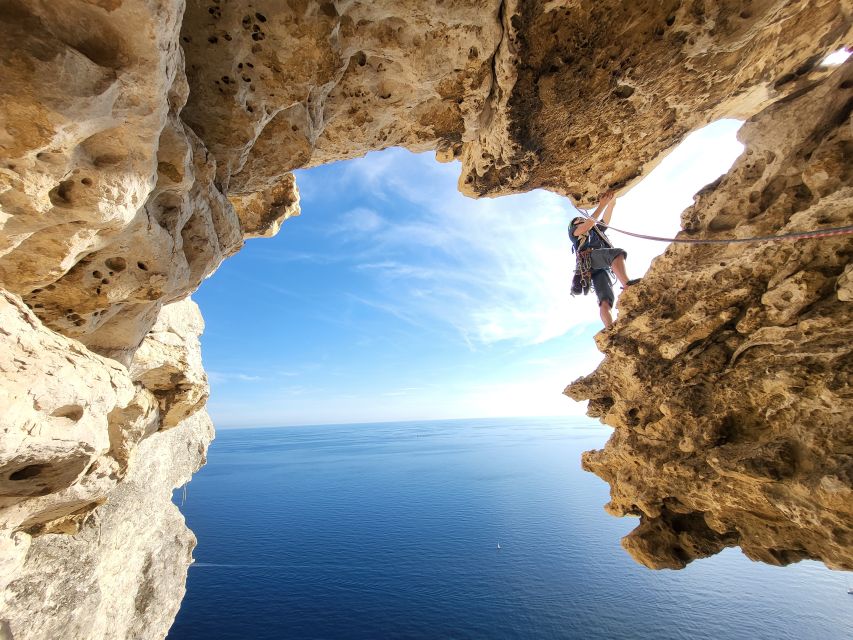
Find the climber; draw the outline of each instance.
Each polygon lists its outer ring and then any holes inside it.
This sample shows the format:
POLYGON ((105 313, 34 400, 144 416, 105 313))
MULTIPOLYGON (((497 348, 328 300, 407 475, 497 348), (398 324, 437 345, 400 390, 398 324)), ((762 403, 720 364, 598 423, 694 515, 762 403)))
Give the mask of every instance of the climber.
POLYGON ((615 300, 610 278, 611 271, 624 288, 637 283, 640 279, 628 279, 625 262, 628 253, 620 248, 615 248, 604 233, 611 219, 615 205, 615 195, 611 192, 606 192, 601 197, 597 207, 590 218, 579 216, 574 218, 569 227, 569 233, 576 256, 576 266, 571 295, 587 293, 591 283, 594 288, 598 299, 600 316, 606 329, 613 325, 612 311, 615 300), (603 212, 601 224, 596 222, 603 212))

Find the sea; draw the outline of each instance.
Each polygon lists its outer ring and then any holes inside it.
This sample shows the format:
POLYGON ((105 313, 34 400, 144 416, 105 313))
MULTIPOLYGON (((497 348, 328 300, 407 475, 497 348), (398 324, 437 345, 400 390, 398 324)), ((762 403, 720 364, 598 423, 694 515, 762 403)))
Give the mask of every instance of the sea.
POLYGON ((584 418, 522 419, 517 418, 220 430, 209 452, 209 462, 174 498, 198 539, 184 600, 168 640, 435 639, 829 640, 853 638, 853 576, 808 561, 782 568, 750 561, 735 548, 677 571, 651 571, 634 562, 619 543, 638 521, 605 514, 609 485, 580 468, 581 452, 603 446, 611 430, 584 418))

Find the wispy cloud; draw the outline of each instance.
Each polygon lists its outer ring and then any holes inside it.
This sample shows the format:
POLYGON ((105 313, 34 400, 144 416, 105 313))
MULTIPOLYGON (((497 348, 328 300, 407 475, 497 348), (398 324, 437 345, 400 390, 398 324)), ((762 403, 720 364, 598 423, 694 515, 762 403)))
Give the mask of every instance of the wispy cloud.
POLYGON ((418 390, 420 388, 414 387, 408 387, 404 388, 385 392, 381 395, 388 397, 392 397, 405 396, 409 395, 413 392, 418 390))
MULTIPOLYGON (((353 162, 344 174, 350 185, 388 196, 398 205, 384 217, 371 210, 358 209, 343 215, 340 228, 364 233, 364 242, 349 254, 359 262, 353 268, 374 279, 377 296, 358 300, 417 326, 443 326, 451 328, 473 348, 499 341, 541 342, 564 333, 577 319, 569 304, 568 291, 572 265, 565 229, 568 215, 565 201, 552 193, 538 192, 492 200, 471 200, 459 194, 454 183, 459 166, 437 164, 430 154, 414 155, 402 150, 390 150, 353 162)), ((584 321, 596 320, 598 314, 586 312, 584 321)))
MULTIPOLYGON (((567 199, 542 191, 495 199, 470 200, 457 193, 458 164, 439 165, 430 154, 414 155, 398 148, 330 167, 298 173, 307 214, 267 245, 260 242, 242 255, 242 268, 231 276, 235 285, 265 293, 255 311, 274 334, 248 336, 252 319, 235 323, 230 305, 220 305, 223 323, 232 333, 215 326, 211 315, 205 340, 219 348, 205 351, 214 390, 209 406, 217 421, 226 424, 302 424, 382 420, 582 413, 584 405, 572 403, 560 393, 568 382, 593 370, 602 357, 591 336, 601 327, 594 295, 574 299, 568 294, 574 265, 566 227, 574 213, 567 199), (251 339, 255 348, 240 351, 234 344, 251 339)), ((679 231, 679 212, 691 204, 694 193, 725 170, 743 148, 733 136, 739 122, 721 122, 695 134, 661 163, 654 172, 617 203, 614 225, 665 237, 679 231)), ((614 234, 610 238, 629 251, 629 274, 638 277, 666 246, 614 234)))
POLYGON ((363 207, 359 207, 346 212, 341 215, 338 224, 329 230, 332 233, 340 234, 351 233, 362 234, 374 232, 384 226, 384 220, 380 215, 371 209, 363 207))
POLYGON ((300 372, 291 370, 279 369, 267 370, 265 375, 259 375, 236 371, 227 371, 207 370, 208 381, 212 384, 243 383, 271 383, 282 378, 291 378, 299 376, 300 372))
POLYGON ((208 381, 213 384, 223 384, 229 382, 258 382, 264 380, 263 376, 252 375, 239 372, 226 372, 207 370, 208 381))
POLYGON ((321 265, 337 263, 342 261, 342 255, 330 251, 323 253, 318 252, 277 250, 253 247, 251 254, 253 258, 256 258, 263 261, 277 264, 292 263, 300 263, 317 264, 321 265))

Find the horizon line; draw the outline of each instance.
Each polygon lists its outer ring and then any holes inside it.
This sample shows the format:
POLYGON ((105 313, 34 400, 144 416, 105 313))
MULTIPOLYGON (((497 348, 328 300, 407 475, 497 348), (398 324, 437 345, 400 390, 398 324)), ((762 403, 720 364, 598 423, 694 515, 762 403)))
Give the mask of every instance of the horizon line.
POLYGON ((273 425, 268 424, 248 425, 229 425, 217 426, 213 420, 215 430, 278 429, 308 427, 366 426, 408 423, 431 423, 488 420, 523 420, 564 419, 568 420, 575 419, 587 420, 598 426, 613 428, 596 419, 585 415, 564 415, 556 414, 554 415, 519 416, 498 416, 443 418, 417 419, 389 420, 356 422, 300 423, 273 425))

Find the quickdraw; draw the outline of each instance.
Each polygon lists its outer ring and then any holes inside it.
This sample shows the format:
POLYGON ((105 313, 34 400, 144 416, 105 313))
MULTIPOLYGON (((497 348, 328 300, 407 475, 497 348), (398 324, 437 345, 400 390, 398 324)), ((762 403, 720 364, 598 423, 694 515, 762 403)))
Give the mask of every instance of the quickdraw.
POLYGON ((585 295, 588 293, 592 283, 591 268, 591 257, 592 249, 587 249, 576 252, 576 265, 571 288, 571 295, 574 296, 582 294, 585 295))

